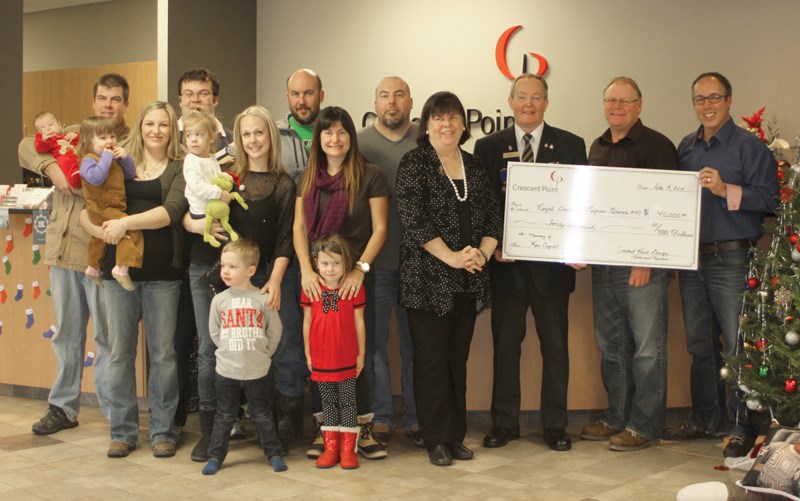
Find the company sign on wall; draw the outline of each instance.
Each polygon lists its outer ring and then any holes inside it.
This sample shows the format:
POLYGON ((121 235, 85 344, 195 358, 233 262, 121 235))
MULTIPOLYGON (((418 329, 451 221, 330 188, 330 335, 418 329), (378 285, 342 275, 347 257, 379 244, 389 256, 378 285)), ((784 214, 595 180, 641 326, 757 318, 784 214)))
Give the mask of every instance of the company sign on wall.
MULTIPOLYGON (((466 108, 467 123, 470 130, 477 127, 486 135, 511 126, 514 122, 513 116, 504 114, 501 108, 496 109, 494 114, 488 114, 474 108, 466 108)), ((512 82, 516 77, 511 71, 508 62, 507 48, 511 38, 523 25, 517 25, 509 28, 500 35, 495 48, 495 59, 498 71, 512 82)), ((548 63, 545 57, 535 52, 523 53, 522 73, 529 72, 542 77, 546 74, 549 68, 548 63), (528 62, 531 57, 536 61, 538 66, 536 70, 528 70, 528 62)), ((375 122, 376 115, 372 110, 362 114, 362 127, 366 127, 375 122)), ((412 120, 418 121, 418 117, 412 120)))

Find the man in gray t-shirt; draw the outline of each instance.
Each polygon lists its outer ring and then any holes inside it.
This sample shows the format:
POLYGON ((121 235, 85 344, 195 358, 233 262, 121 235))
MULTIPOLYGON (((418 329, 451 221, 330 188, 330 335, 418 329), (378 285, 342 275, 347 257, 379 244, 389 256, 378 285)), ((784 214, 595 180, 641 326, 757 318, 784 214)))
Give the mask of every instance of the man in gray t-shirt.
POLYGON ((390 200, 388 229, 386 241, 372 268, 375 275, 375 350, 374 359, 375 383, 373 404, 374 416, 374 437, 381 445, 386 446, 390 438, 393 425, 392 398, 388 351, 389 321, 393 307, 396 313, 401 355, 401 386, 404 404, 403 427, 416 446, 424 446, 417 423, 413 386, 413 349, 405 309, 397 303, 400 230, 395 193, 395 184, 399 163, 404 154, 417 146, 418 126, 409 120, 413 102, 408 84, 396 75, 382 79, 375 91, 375 110, 377 117, 375 124, 360 131, 357 136, 360 151, 370 163, 377 165, 385 175, 392 192, 390 200))

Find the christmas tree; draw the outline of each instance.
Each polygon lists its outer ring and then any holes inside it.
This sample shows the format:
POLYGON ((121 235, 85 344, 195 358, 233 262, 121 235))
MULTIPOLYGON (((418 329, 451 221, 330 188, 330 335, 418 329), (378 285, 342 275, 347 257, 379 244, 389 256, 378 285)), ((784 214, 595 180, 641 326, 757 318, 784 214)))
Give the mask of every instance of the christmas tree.
MULTIPOLYGON (((793 426, 800 422, 800 397, 797 390, 800 373, 800 163, 797 158, 799 149, 795 149, 794 165, 779 159, 777 163, 781 203, 775 214, 775 218, 768 218, 764 226, 764 233, 772 236, 769 248, 757 248, 751 260, 744 296, 738 336, 739 346, 735 354, 726 358, 727 365, 722 370, 722 377, 739 386, 748 408, 755 411, 771 411, 774 418, 783 424, 793 426)), ((780 159, 779 150, 788 149, 789 144, 777 137, 777 130, 770 124, 765 135, 762 125, 763 108, 752 116, 744 119, 749 130, 760 137, 780 159)))

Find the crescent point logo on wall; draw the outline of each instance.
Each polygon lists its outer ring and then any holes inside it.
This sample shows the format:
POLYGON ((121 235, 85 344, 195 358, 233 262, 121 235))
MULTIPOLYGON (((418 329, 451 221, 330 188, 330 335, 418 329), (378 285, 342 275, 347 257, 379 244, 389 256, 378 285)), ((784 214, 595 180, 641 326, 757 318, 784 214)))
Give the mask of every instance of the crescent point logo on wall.
MULTIPOLYGON (((508 65, 506 52, 509 41, 512 35, 522 27, 520 24, 507 29, 502 33, 497 42, 495 56, 498 69, 503 75, 512 80, 516 78, 511 72, 508 65)), ((531 52, 523 55, 523 73, 527 72, 527 58, 528 54, 534 57, 538 63, 538 70, 534 73, 539 76, 544 76, 548 69, 548 64, 546 59, 542 55, 531 52)))

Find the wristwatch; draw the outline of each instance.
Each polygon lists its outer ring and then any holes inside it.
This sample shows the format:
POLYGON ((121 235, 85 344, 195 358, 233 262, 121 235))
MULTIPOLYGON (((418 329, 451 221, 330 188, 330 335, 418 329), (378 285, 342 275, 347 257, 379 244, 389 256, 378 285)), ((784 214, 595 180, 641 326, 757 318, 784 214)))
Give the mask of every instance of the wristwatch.
POLYGON ((370 263, 359 261, 356 264, 356 268, 365 274, 367 274, 370 270, 371 268, 369 264, 370 263))

